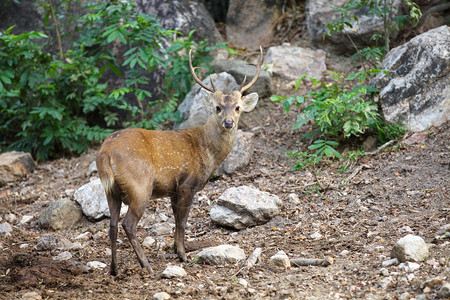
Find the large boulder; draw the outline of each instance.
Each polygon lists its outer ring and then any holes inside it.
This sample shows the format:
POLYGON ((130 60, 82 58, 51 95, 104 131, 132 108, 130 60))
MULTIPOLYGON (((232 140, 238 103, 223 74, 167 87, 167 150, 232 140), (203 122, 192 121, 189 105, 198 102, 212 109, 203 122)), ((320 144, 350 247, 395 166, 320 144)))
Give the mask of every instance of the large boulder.
POLYGON ((260 45, 267 45, 272 41, 274 34, 274 27, 273 25, 281 13, 281 7, 284 2, 281 0, 268 0, 264 1, 256 0, 230 0, 228 10, 226 21, 226 32, 227 38, 231 45, 240 48, 246 48, 252 50, 258 49, 260 45))
POLYGON ((371 83, 380 90, 379 99, 384 117, 388 122, 404 122, 411 130, 421 131, 433 126, 439 126, 450 119, 450 53, 449 48, 450 32, 448 26, 442 26, 415 37, 403 45, 393 49, 387 54, 383 61, 383 68, 388 74, 381 73, 371 83))
POLYGON ((221 36, 216 27, 212 17, 206 9, 201 1, 162 0, 146 0, 138 2, 137 7, 137 11, 142 13, 153 14, 160 20, 162 26, 167 29, 181 31, 185 36, 192 30, 196 29, 193 38, 197 41, 208 39, 208 45, 214 45, 223 41, 221 36))
POLYGON ((297 47, 293 47, 287 44, 284 44, 280 46, 270 47, 264 60, 264 63, 271 66, 273 74, 288 80, 295 80, 299 78, 304 74, 317 79, 322 79, 323 74, 326 70, 326 66, 325 62, 326 58, 326 53, 322 50, 316 50, 297 47))
MULTIPOLYGON (((368 15, 369 7, 367 6, 360 9, 354 12, 359 21, 351 21, 353 29, 346 26, 344 31, 335 33, 331 36, 326 35, 324 36, 326 24, 334 20, 341 18, 340 14, 332 8, 339 8, 343 7, 347 0, 308 0, 306 4, 306 21, 309 34, 314 45, 325 50, 338 53, 355 53, 356 50, 349 38, 349 36, 358 49, 375 44, 371 39, 374 33, 383 32, 383 18, 372 15, 368 15)), ((398 0, 389 0, 394 1, 393 6, 392 19, 400 14, 402 1, 398 0)), ((396 37, 396 32, 392 31, 392 37, 396 37)))

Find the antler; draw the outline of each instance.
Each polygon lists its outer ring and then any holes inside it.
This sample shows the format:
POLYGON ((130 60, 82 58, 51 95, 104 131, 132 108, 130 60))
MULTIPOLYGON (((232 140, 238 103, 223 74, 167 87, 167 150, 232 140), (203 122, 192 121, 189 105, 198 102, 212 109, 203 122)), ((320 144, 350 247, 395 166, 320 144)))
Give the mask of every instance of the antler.
POLYGON ((255 75, 253 79, 248 84, 244 86, 244 84, 246 80, 246 76, 244 76, 244 79, 242 83, 241 82, 240 92, 241 94, 253 85, 256 81, 257 80, 261 70, 263 58, 263 51, 261 45, 260 47, 260 58, 257 66, 257 70, 255 75))
POLYGON ((192 59, 191 57, 192 49, 190 49, 189 54, 189 61, 190 71, 193 77, 198 84, 205 89, 209 91, 214 93, 215 92, 215 88, 213 83, 212 80, 211 75, 210 78, 212 88, 203 83, 196 75, 195 73, 195 69, 201 68, 199 67, 193 67, 192 64, 192 59))

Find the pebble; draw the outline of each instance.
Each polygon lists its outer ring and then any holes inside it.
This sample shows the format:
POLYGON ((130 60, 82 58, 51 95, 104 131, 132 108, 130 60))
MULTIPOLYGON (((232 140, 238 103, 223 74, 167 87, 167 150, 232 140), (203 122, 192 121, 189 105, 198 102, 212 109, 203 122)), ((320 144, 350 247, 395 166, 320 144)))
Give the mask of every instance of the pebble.
POLYGON ((151 248, 154 243, 155 245, 156 240, 152 237, 151 236, 147 236, 144 240, 142 244, 144 246, 142 247, 151 248))
POLYGON ((17 222, 17 218, 15 214, 9 213, 5 215, 5 221, 6 221, 11 224, 15 224, 17 222))
POLYGON ((34 291, 30 291, 32 292, 27 292, 22 295, 21 299, 24 300, 41 300, 42 298, 42 296, 38 293, 34 291))
POLYGON ((34 217, 34 216, 25 215, 23 216, 22 217, 20 221, 20 225, 21 223, 22 225, 30 222, 34 217))
POLYGON ((382 262, 382 266, 385 267, 391 266, 393 265, 397 265, 399 262, 397 258, 391 258, 393 259, 389 259, 382 262))
POLYGON ((391 252, 391 257, 395 257, 401 262, 410 261, 417 262, 424 261, 429 255, 429 251, 428 246, 425 242, 422 237, 410 234, 409 234, 397 241, 393 248, 391 252))
POLYGON ((241 286, 242 285, 245 289, 246 287, 247 289, 248 283, 245 279, 241 278, 240 278, 238 282, 241 286))
POLYGON ((404 226, 398 229, 399 233, 413 233, 413 230, 408 226, 404 226))
POLYGON ((72 258, 72 254, 70 252, 66 251, 65 251, 63 252, 62 252, 56 256, 53 256, 52 259, 55 260, 61 261, 64 260, 68 260, 72 258))
POLYGON ((309 236, 310 239, 317 240, 321 239, 323 236, 323 235, 318 232, 316 232, 310 235, 309 236))
POLYGON ((162 273, 161 277, 164 278, 185 277, 187 274, 185 270, 182 267, 169 265, 166 268, 162 273))
POLYGON ((343 250, 338 254, 341 256, 345 256, 349 254, 351 252, 347 250, 343 250))
POLYGON ((399 267, 399 270, 406 271, 404 272, 411 273, 419 269, 420 268, 420 264, 412 262, 406 262, 404 263, 400 263, 398 267, 399 267))
POLYGON ((90 232, 86 232, 84 233, 83 233, 79 235, 76 238, 75 236, 75 240, 80 240, 85 241, 89 240, 92 234, 90 232))
POLYGON ((271 257, 270 258, 270 264, 274 266, 277 266, 286 268, 290 268, 291 266, 290 261, 288 257, 285 252, 281 250, 282 251, 280 251, 271 257))
POLYGON ((87 267, 95 269, 104 269, 107 265, 104 263, 97 261, 91 261, 86 264, 87 266, 87 267))
POLYGON ((153 298, 155 300, 166 300, 171 298, 169 294, 165 292, 159 292, 155 294, 154 293, 153 298))
POLYGON ((0 224, 0 234, 5 234, 7 235, 11 233, 13 229, 11 225, 7 222, 3 222, 5 223, 0 224))
POLYGON ((435 277, 430 279, 429 279, 422 283, 421 288, 423 289, 427 287, 431 288, 429 289, 434 289, 438 287, 443 284, 443 279, 440 277, 435 277))
POLYGON ((387 276, 389 276, 389 271, 385 268, 381 268, 380 270, 380 274, 381 274, 386 277, 387 276))

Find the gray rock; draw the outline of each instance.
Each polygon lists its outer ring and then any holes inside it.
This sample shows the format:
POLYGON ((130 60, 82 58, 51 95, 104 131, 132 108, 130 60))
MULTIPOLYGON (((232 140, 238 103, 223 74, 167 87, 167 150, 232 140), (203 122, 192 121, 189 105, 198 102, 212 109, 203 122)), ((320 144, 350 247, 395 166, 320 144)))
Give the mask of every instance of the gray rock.
POLYGON ((89 166, 87 171, 86 174, 87 176, 91 176, 93 173, 98 172, 97 168, 96 163, 94 160, 89 166))
MULTIPOLYGON (((218 59, 211 62, 211 66, 212 66, 215 73, 227 72, 233 76, 236 82, 240 85, 245 77, 247 84, 255 75, 256 70, 255 66, 248 64, 246 61, 237 59, 233 60, 218 59)), ((271 77, 269 73, 263 69, 262 69, 258 78, 254 84, 245 92, 247 94, 255 92, 258 93, 259 97, 262 98, 271 95, 271 90, 272 82, 271 77)), ((217 81, 213 78, 214 83, 217 81)), ((239 89, 237 85, 235 89, 239 89)))
POLYGON ((304 74, 310 77, 322 80, 323 74, 326 70, 326 63, 325 65, 326 53, 322 50, 317 50, 295 47, 285 44, 269 48, 265 57, 264 63, 270 65, 274 75, 290 80, 295 80, 299 78, 304 74))
POLYGON ((448 282, 444 282, 437 293, 438 297, 443 298, 450 298, 450 283, 448 282))
POLYGON ((51 258, 54 260, 62 261, 63 260, 70 260, 72 258, 72 254, 70 252, 66 251, 65 251, 51 258))
POLYGON ((74 198, 80 205, 84 215, 88 217, 89 219, 98 220, 110 215, 105 192, 100 180, 101 179, 97 179, 82 186, 74 192, 74 198))
POLYGON ((241 169, 249 164, 254 151, 253 133, 249 133, 238 130, 234 144, 232 149, 229 154, 219 167, 215 174, 219 176, 226 174, 232 174, 237 171, 241 169))
POLYGON ((416 262, 420 262, 425 260, 429 256, 429 252, 428 247, 423 238, 410 234, 400 239, 394 246, 391 253, 391 257, 395 257, 401 262, 409 261, 416 262))
POLYGON ((27 292, 26 292, 22 295, 21 300, 41 300, 42 298, 42 296, 37 292, 33 291, 29 291, 27 292))
POLYGON ((107 265, 105 263, 97 261, 91 261, 86 264, 88 268, 97 269, 104 269, 107 265))
MULTIPOLYGON (((204 125, 212 113, 210 105, 206 104, 208 97, 205 91, 197 83, 186 96, 183 102, 179 105, 178 110, 183 121, 174 125, 174 129, 183 129, 204 125)), ((210 74, 216 88, 227 94, 231 93, 238 88, 238 86, 233 76, 227 73, 223 72, 218 74, 210 74)), ((210 81, 210 77, 206 77, 202 82, 211 87, 210 81)))
POLYGON ((171 297, 168 293, 164 292, 158 292, 153 295, 153 300, 167 300, 171 298, 171 297))
POLYGON ((156 241, 153 237, 149 236, 147 236, 144 240, 142 244, 142 246, 147 248, 151 248, 156 241))
POLYGON ((151 226, 150 229, 150 233, 156 236, 168 235, 172 233, 173 229, 172 230, 173 226, 172 225, 166 222, 162 223, 157 223, 151 226))
POLYGON ((46 234, 41 237, 37 244, 35 248, 37 251, 56 250, 68 250, 73 249, 75 245, 69 240, 68 239, 56 234, 52 233, 48 234, 46 234))
POLYGON ((219 246, 206 248, 197 254, 196 257, 200 263, 204 263, 212 265, 229 264, 234 264, 245 259, 246 258, 244 250, 234 246, 228 245, 221 245, 219 246))
POLYGON ((185 277, 187 274, 185 270, 182 267, 170 265, 163 271, 161 276, 164 278, 185 277))
POLYGON ((391 258, 393 259, 389 259, 382 262, 382 266, 385 267, 392 266, 390 265, 395 265, 399 264, 399 260, 396 258, 391 258))
POLYGON ((285 252, 281 250, 282 251, 280 251, 271 257, 270 258, 270 263, 271 265, 280 267, 287 268, 291 267, 290 261, 288 257, 285 252))
POLYGON ((228 10, 226 21, 226 33, 228 41, 234 46, 241 48, 247 48, 253 50, 259 49, 259 45, 264 45, 268 44, 273 40, 274 34, 274 29, 273 25, 281 14, 281 7, 284 1, 278 0, 261 1, 259 0, 230 0, 228 10))
POLYGON ((36 166, 36 165, 30 153, 13 151, 0 154, 0 187, 8 183, 18 181, 22 179, 29 174, 32 173, 36 166))
POLYGON ((0 234, 7 234, 12 232, 13 231, 13 227, 7 222, 3 222, 5 223, 0 224, 0 234))
POLYGON ((403 122, 414 131, 422 131, 432 126, 439 126, 450 119, 450 53, 448 49, 448 42, 450 38, 450 31, 448 26, 442 26, 417 36, 401 46, 393 49, 386 55, 383 61, 383 69, 389 72, 388 74, 380 73, 371 83, 380 90, 379 99, 384 117, 388 122, 403 122))
POLYGON ((212 221, 221 226, 231 227, 239 230, 248 227, 266 223, 272 218, 280 212, 280 208, 282 205, 282 201, 275 195, 260 191, 256 189, 245 186, 228 188, 219 198, 215 206, 211 209, 210 214, 212 221))
MULTIPOLYGON (((358 17, 358 22, 351 21, 353 28, 346 27, 343 32, 338 32, 330 36, 324 36, 326 24, 336 19, 340 18, 340 14, 332 7, 338 8, 343 7, 347 0, 308 0, 306 4, 306 20, 308 31, 315 46, 330 51, 338 53, 355 53, 356 50, 347 36, 348 34, 359 50, 370 45, 374 45, 375 42, 370 40, 373 34, 383 31, 383 19, 375 16, 367 14, 369 7, 365 7, 353 13, 358 17)), ((403 2, 399 0, 394 0, 392 18, 394 18, 402 13, 400 8, 403 2)), ((397 32, 393 31, 391 38, 395 38, 397 32)))
POLYGON ((50 228, 54 230, 61 229, 65 229, 70 227, 77 223, 82 217, 82 212, 80 207, 74 202, 67 198, 63 198, 54 202, 46 209, 42 212, 38 219, 39 223, 42 228, 50 228))

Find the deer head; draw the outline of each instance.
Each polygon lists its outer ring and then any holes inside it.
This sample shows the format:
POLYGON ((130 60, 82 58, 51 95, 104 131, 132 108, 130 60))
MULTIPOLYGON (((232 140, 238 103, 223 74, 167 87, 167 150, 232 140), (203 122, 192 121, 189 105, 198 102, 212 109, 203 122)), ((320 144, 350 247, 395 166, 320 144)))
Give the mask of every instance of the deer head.
POLYGON ((257 67, 256 73, 252 80, 245 86, 246 76, 241 84, 239 91, 233 91, 230 95, 225 94, 221 91, 217 91, 210 75, 211 88, 205 84, 196 76, 195 71, 198 67, 192 67, 191 49, 189 53, 189 64, 191 73, 196 82, 205 90, 208 96, 208 102, 212 109, 217 122, 221 125, 224 130, 230 130, 237 127, 240 115, 243 112, 249 112, 253 110, 257 103, 258 99, 258 93, 253 93, 243 96, 243 93, 255 83, 260 73, 263 59, 263 52, 260 46, 260 58, 257 67))

